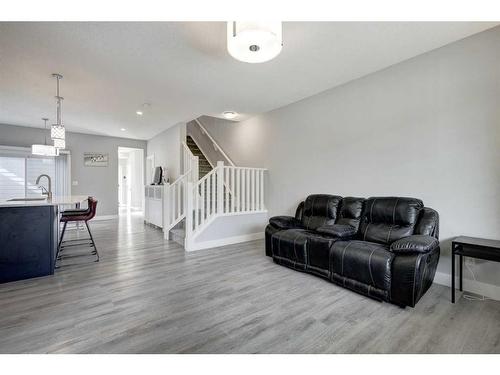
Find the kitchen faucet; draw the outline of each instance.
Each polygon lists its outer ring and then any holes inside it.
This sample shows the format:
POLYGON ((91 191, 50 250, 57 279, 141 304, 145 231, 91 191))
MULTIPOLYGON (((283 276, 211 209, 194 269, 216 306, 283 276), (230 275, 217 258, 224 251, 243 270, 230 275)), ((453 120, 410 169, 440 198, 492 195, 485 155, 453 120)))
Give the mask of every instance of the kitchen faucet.
POLYGON ((40 185, 38 186, 43 189, 42 194, 43 195, 47 195, 47 199, 50 200, 52 199, 51 179, 47 174, 46 174, 42 174, 37 177, 35 184, 38 185, 40 180, 42 177, 46 177, 48 181, 48 190, 44 187, 40 185))

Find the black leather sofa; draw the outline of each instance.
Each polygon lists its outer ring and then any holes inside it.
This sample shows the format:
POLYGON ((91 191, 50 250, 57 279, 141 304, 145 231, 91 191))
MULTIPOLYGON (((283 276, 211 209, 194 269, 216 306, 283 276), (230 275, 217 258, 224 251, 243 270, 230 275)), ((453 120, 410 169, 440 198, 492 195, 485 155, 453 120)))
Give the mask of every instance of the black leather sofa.
POLYGON ((440 255, 439 237, 439 216, 435 210, 425 207, 420 199, 397 197, 373 197, 368 199, 330 195, 309 195, 305 201, 300 203, 296 211, 295 217, 285 216, 272 217, 266 229, 266 255, 272 257, 275 263, 325 278, 332 282, 381 301, 386 301, 402 306, 414 306, 432 284, 440 255))

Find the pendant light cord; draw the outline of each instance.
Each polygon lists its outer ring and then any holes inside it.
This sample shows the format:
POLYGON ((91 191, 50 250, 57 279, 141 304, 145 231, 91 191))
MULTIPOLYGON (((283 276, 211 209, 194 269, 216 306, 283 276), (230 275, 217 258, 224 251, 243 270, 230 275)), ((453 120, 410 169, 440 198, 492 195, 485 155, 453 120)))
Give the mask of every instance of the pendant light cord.
POLYGON ((57 125, 61 126, 62 122, 62 113, 61 109, 62 103, 61 103, 64 98, 60 96, 60 81, 63 77, 63 76, 57 73, 52 74, 54 75, 52 76, 56 78, 56 94, 55 98, 57 99, 57 107, 56 116, 57 120, 56 121, 57 125))
POLYGON ((44 122, 44 127, 45 131, 44 132, 44 145, 47 145, 46 135, 48 134, 46 134, 47 128, 47 121, 50 119, 46 118, 42 118, 42 119, 44 122))

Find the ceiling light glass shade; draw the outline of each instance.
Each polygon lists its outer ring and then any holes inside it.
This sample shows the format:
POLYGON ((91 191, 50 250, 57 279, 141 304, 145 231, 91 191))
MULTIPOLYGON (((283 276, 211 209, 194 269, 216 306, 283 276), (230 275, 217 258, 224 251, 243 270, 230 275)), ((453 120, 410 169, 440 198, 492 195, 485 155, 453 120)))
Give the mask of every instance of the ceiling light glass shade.
POLYGON ((51 138, 54 140, 58 139, 61 140, 65 140, 65 127, 61 124, 53 124, 51 127, 51 138))
POLYGON ((54 147, 58 149, 65 149, 65 140, 63 139, 54 139, 54 147))
POLYGON ((283 43, 282 36, 282 22, 236 22, 232 21, 227 23, 227 46, 229 54, 237 60, 250 63, 259 63, 271 60, 281 52, 283 43))
POLYGON ((51 145, 47 145, 35 144, 33 145, 32 146, 32 154, 34 155, 49 156, 58 156, 59 154, 59 150, 55 147, 51 145))
POLYGON ((223 116, 227 119, 233 119, 237 117, 239 115, 236 112, 232 111, 225 111, 224 113, 223 111, 223 116))

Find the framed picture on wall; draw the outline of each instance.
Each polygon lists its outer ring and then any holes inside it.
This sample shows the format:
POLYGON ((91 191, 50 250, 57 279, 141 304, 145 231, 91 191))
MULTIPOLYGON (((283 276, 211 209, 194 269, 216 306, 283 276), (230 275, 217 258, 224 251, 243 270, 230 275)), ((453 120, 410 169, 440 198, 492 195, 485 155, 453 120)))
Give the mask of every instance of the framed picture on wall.
POLYGON ((84 153, 84 166, 89 167, 108 167, 109 155, 108 153, 95 153, 88 152, 84 153))

